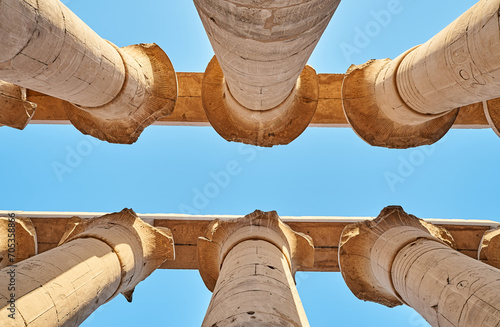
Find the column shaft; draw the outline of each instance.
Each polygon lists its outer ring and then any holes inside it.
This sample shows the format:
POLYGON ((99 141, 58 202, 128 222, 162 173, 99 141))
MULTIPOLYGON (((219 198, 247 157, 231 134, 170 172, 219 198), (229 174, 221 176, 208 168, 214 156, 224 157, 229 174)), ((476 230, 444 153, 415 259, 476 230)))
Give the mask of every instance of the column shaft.
POLYGON ((462 254, 437 241, 425 239, 420 239, 407 245, 399 251, 393 262, 392 273, 392 279, 395 290, 407 304, 416 310, 433 326, 468 326, 472 327, 491 326, 497 326, 500 321, 500 270, 496 269, 462 254))
POLYGON ((3 306, 0 310, 0 318, 3 326, 76 326, 80 324, 95 310, 110 299, 118 289, 121 279, 121 265, 118 257, 111 247, 104 242, 93 238, 78 239, 23 261, 15 266, 11 266, 0 270, 0 302, 3 306), (12 298, 11 293, 15 294, 15 310, 11 310, 8 300, 12 298), (8 318, 10 313, 16 319, 8 318))
POLYGON ((397 85, 400 95, 405 103, 414 110, 426 114, 440 114, 462 106, 498 97, 500 93, 500 35, 499 14, 500 0, 481 0, 453 22, 427 42, 409 52, 402 61, 397 71, 397 85))
POLYGON ((314 263, 314 247, 310 237, 292 230, 280 220, 276 212, 263 212, 258 210, 242 218, 227 220, 216 219, 209 225, 206 236, 198 238, 198 268, 207 288, 214 292, 203 323, 202 327, 225 326, 283 326, 308 327, 309 325, 295 286, 293 275, 298 267, 311 267, 314 263))
POLYGON ((257 240, 249 240, 236 245, 228 254, 224 260, 216 286, 202 326, 207 327, 216 326, 234 326, 242 324, 250 324, 278 326, 309 326, 294 283, 289 263, 279 248, 269 242, 257 240))
POLYGON ((435 226, 404 212, 401 207, 392 206, 384 209, 376 219, 346 226, 342 234, 339 252, 339 258, 342 274, 347 285, 358 298, 382 304, 391 307, 405 303, 420 313, 433 327, 473 327, 500 326, 500 270, 469 257, 455 250, 455 243, 450 233, 443 228, 435 226))
POLYGON ((115 98, 122 88, 125 78, 126 69, 121 56, 114 46, 101 38, 64 5, 58 0, 2 0, 0 4, 0 66, 0 79, 87 107, 96 107, 106 104, 115 98))
MULTIPOLYGON (((451 128, 457 116, 458 108, 496 98, 500 95, 500 27, 499 18, 500 0, 481 0, 448 26, 422 45, 410 49, 393 60, 388 59, 370 61, 362 65, 349 68, 342 85, 342 99, 344 111, 351 126, 359 136, 371 145, 395 148, 406 148, 435 143, 451 128)), ((498 131, 497 107, 496 103, 484 103, 483 108, 491 126, 498 131)))
POLYGON ((59 246, 23 261, 0 270, 0 318, 3 326, 76 326, 83 322, 94 310, 121 293, 131 302, 134 288, 166 260, 174 257, 173 241, 169 229, 157 229, 140 220, 131 209, 125 209, 121 212, 110 214, 100 217, 81 221, 65 234, 59 246))
POLYGON ((242 106, 254 110, 266 110, 276 107, 290 95, 307 61, 341 0, 319 0, 266 2, 244 1, 223 1, 195 0, 194 2, 221 67, 229 89, 232 95, 242 106))

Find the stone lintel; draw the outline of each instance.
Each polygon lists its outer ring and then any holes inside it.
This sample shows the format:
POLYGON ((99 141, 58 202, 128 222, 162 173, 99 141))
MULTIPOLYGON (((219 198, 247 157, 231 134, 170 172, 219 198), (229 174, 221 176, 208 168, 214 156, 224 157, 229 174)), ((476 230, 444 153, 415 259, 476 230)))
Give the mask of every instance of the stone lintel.
POLYGON ((275 211, 268 212, 256 211, 244 217, 230 220, 224 220, 216 219, 209 224, 205 237, 198 238, 198 263, 200 274, 205 284, 210 291, 214 290, 219 275, 220 269, 225 257, 230 251, 235 246, 244 241, 249 240, 263 240, 273 244, 280 249, 287 259, 290 266, 292 274, 301 267, 311 267, 314 263, 314 246, 310 237, 304 234, 293 231, 290 227, 283 223, 275 211))
POLYGON ((61 240, 59 244, 64 244, 76 239, 83 238, 94 238, 102 241, 109 245, 116 253, 121 263, 122 275, 120 285, 112 299, 117 293, 123 293, 128 300, 131 301, 131 296, 134 289, 137 284, 148 276, 166 260, 173 260, 175 257, 173 236, 168 228, 156 228, 146 223, 139 218, 132 209, 123 209, 121 212, 109 214, 99 217, 81 221, 75 225, 73 229, 68 231, 61 240))
POLYGON ((226 84, 222 70, 215 56, 214 56, 208 65, 203 78, 202 95, 203 107, 209 122, 219 135, 228 141, 240 142, 265 147, 288 144, 296 138, 306 129, 315 113, 318 104, 319 86, 317 74, 312 67, 306 66, 302 71, 295 86, 288 97, 276 107, 266 110, 252 110, 241 105, 232 95, 226 84))
MULTIPOLYGON (((338 247, 342 232, 346 225, 368 220, 375 217, 330 217, 307 216, 303 217, 281 216, 282 221, 295 231, 310 235, 314 241, 314 266, 299 268, 303 271, 339 272, 338 257, 338 247)), ((197 246, 198 238, 205 235, 210 222, 217 218, 223 220, 234 219, 242 216, 165 214, 159 213, 157 214, 136 214, 144 221, 155 227, 165 227, 170 229, 175 236, 175 242, 176 260, 166 260, 159 269, 198 269, 197 254, 197 246)), ((74 224, 80 220, 93 218, 108 214, 104 212, 44 212, 14 211, 16 216, 30 218, 37 232, 38 250, 41 253, 56 247, 66 231, 72 229, 74 224)), ((432 224, 445 227, 452 235, 457 245, 458 251, 472 258, 477 259, 482 236, 486 231, 499 227, 500 223, 489 220, 445 219, 424 219, 432 224)), ((8 217, 9 211, 0 211, 0 216, 8 217)))
POLYGON ((376 219, 349 225, 343 230, 339 247, 339 264, 342 275, 350 290, 361 300, 370 301, 393 307, 404 303, 395 290, 392 283, 391 272, 392 263, 398 252, 408 244, 418 239, 431 239, 455 248, 455 242, 452 236, 445 228, 436 226, 407 213, 399 206, 389 206, 384 208, 376 219))
MULTIPOLYGON (((171 115, 160 118, 152 125, 171 126, 210 126, 202 105, 201 94, 202 82, 204 74, 197 72, 177 72, 178 88, 178 96, 174 110, 171 115)), ((310 127, 349 128, 342 106, 341 89, 344 74, 332 74, 318 73, 319 91, 318 106, 309 126, 310 127)), ((27 90, 27 100, 37 104, 37 109, 33 118, 29 123, 36 124, 70 124, 64 108, 64 101, 32 90, 27 90)), ((476 129, 489 128, 489 124, 485 115, 482 102, 461 107, 452 128, 459 129, 476 129)))
POLYGON ((479 249, 478 254, 478 259, 483 262, 490 265, 500 269, 500 227, 487 231, 483 236, 479 249))

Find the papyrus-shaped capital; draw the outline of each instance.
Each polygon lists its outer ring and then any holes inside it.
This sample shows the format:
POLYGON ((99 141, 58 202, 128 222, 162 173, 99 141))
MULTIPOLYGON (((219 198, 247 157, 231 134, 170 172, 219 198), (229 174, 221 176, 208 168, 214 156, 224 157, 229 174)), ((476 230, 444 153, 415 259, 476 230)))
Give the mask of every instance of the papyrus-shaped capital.
POLYGON ((81 238, 94 238, 102 241, 109 245, 116 253, 120 260, 122 272, 122 277, 119 288, 115 294, 120 293, 126 294, 134 289, 136 285, 148 276, 166 260, 173 260, 175 256, 174 249, 174 242, 170 230, 163 228, 156 228, 144 222, 130 209, 125 209, 120 212, 105 215, 101 217, 85 220, 78 224, 62 238, 60 245, 81 238))
POLYGON ((484 234, 479 247, 478 255, 478 259, 485 263, 500 269, 500 226, 499 228, 493 229, 488 231, 484 234))
POLYGON ((361 300, 376 302, 391 307, 399 305, 404 303, 394 288, 391 275, 391 268, 394 260, 399 250, 417 239, 430 239, 454 247, 454 239, 446 229, 434 225, 407 213, 399 206, 390 206, 383 209, 377 218, 354 224, 347 225, 342 232, 339 248, 339 262, 342 275, 348 287, 361 300))

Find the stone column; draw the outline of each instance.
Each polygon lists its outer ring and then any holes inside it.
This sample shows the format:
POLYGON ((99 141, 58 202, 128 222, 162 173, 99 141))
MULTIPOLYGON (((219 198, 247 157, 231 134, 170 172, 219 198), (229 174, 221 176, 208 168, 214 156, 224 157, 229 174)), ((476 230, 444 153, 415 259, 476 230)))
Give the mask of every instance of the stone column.
POLYGON ((29 123, 35 112, 37 104, 27 101, 27 94, 26 89, 7 82, 0 81, 0 124, 22 130, 29 123))
POLYGON ((121 49, 101 38, 58 0, 37 1, 33 0, 2 0, 0 6, 0 79, 33 90, 68 101, 78 107, 69 106, 67 110, 69 118, 76 127, 84 133, 115 143, 131 143, 136 140, 143 128, 162 116, 169 115, 173 109, 176 97, 176 77, 171 64, 164 52, 155 44, 131 46, 121 49))
POLYGON ((478 259, 485 263, 500 269, 500 227, 486 232, 482 238, 478 253, 478 259))
POLYGON ((198 239, 198 261, 200 273, 206 285, 213 293, 202 327, 221 326, 309 326, 306 316, 295 286, 294 277, 295 271, 302 266, 311 267, 314 262, 314 247, 311 240, 308 236, 293 231, 280 220, 276 212, 256 211, 240 219, 224 220, 215 219, 210 225, 206 237, 198 239))
POLYGON ((124 294, 130 302, 132 293, 136 285, 148 276, 167 259, 173 259, 174 253, 172 238, 169 229, 157 229, 143 222, 129 208, 123 211, 88 220, 77 225, 64 236, 60 246, 35 256, 20 263, 0 270, 0 316, 2 320, 2 326, 76 326, 82 323, 94 310, 120 293, 124 294), (6 318, 13 314, 15 319, 6 318))
POLYGON ((18 217, 13 213, 6 217, 0 217, 0 269, 17 263, 35 255, 38 253, 37 238, 35 229, 30 219, 18 217))
POLYGON ((500 31, 499 18, 500 0, 481 0, 439 33, 422 45, 412 48, 393 60, 376 60, 357 67, 351 67, 344 81, 343 89, 344 109, 348 119, 354 129, 364 140, 373 145, 390 147, 403 148, 433 143, 443 136, 451 126, 458 112, 455 108, 495 98, 500 95, 500 31))
POLYGON ((318 83, 315 71, 309 67, 304 68, 311 54, 341 0, 269 1, 220 1, 194 0, 195 4, 217 58, 212 60, 205 73, 203 99, 203 104, 209 120, 219 134, 228 140, 266 146, 288 143, 300 134, 309 123, 316 109, 318 83), (247 125, 242 132, 237 128, 242 123, 247 125), (264 115, 262 111, 270 111, 275 113, 264 115), (293 125, 291 129, 286 129, 286 124, 293 125), (300 117, 298 111, 304 111, 300 117))
POLYGON ((375 220, 349 225, 343 231, 340 244, 339 259, 342 276, 353 293, 362 300, 375 302, 391 307, 405 303, 415 309, 433 326, 455 326, 466 327, 497 326, 500 321, 500 270, 464 255, 453 249, 454 242, 450 234, 443 228, 435 226, 404 212, 401 207, 386 207, 375 220))

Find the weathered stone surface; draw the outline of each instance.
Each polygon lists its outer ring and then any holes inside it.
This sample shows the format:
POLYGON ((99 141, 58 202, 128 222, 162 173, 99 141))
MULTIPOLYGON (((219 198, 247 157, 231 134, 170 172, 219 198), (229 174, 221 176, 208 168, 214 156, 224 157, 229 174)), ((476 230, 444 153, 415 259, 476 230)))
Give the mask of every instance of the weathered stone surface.
POLYGON ((12 213, 11 216, 5 217, 0 217, 0 269, 17 263, 35 255, 38 253, 38 249, 37 234, 31 220, 28 218, 17 217, 12 213))
MULTIPOLYGON (((310 236, 314 241, 314 265, 310 267, 299 267, 301 271, 339 272, 338 259, 338 250, 339 242, 342 232, 346 225, 366 220, 373 217, 317 217, 313 216, 305 217, 281 216, 280 219, 293 230, 310 236)), ((162 227, 169 228, 175 236, 175 242, 176 260, 167 260, 159 267, 163 269, 198 269, 197 254, 197 243, 199 237, 205 235, 210 222, 215 218, 223 220, 238 218, 239 216, 216 215, 218 216, 167 214, 136 214, 143 220, 155 227, 162 227)), ((16 212, 16 216, 30 218, 37 234, 38 248, 39 253, 49 250, 57 246, 64 234, 83 219, 88 219, 102 216, 106 213, 92 212, 16 212)), ((487 230, 499 228, 500 223, 487 220, 438 219, 426 219, 427 222, 446 228, 454 238, 458 251, 470 257, 477 259, 482 237, 487 230)), ((9 212, 0 210, 0 216, 8 217, 9 212)))
POLYGON ((289 96, 308 59, 341 0, 310 0, 300 1, 290 0, 277 2, 261 1, 255 2, 233 1, 195 0, 194 2, 213 48, 225 76, 228 88, 238 103, 249 110, 267 110, 278 106, 289 96))
POLYGON ((93 237, 105 241, 116 253, 121 263, 122 275, 122 280, 116 294, 131 291, 137 284, 148 276, 166 260, 171 260, 175 259, 174 243, 172 235, 169 229, 165 228, 156 228, 144 222, 130 209, 125 209, 118 213, 109 214, 104 216, 87 220, 83 220, 79 223, 75 224, 74 228, 66 233, 61 240, 60 245, 77 239, 93 237))
POLYGON ((100 139, 111 143, 130 144, 135 142, 145 128, 160 118, 171 114, 174 108, 177 97, 177 83, 175 71, 167 55, 155 44, 140 44, 126 47, 122 49, 117 49, 124 61, 127 73, 122 90, 112 101, 101 107, 90 107, 75 106, 65 101, 65 111, 72 124, 84 134, 88 134, 100 139))
POLYGON ((431 39, 410 52, 401 63, 397 75, 397 89, 404 102, 415 111, 427 114, 441 114, 458 107, 487 100, 498 97, 500 93, 500 85, 498 81, 500 77, 500 35, 499 14, 500 0, 481 0, 431 39))
MULTIPOLYGON (((170 116, 163 117, 153 123, 154 125, 195 126, 210 126, 202 105, 201 94, 203 73, 176 72, 178 83, 178 96, 174 110, 170 116)), ((317 74, 319 83, 318 107, 308 127, 349 127, 342 106, 341 88, 344 74, 317 74)), ((28 100, 37 104, 37 110, 31 122, 38 124, 69 124, 68 118, 63 107, 63 101, 31 90, 27 90, 28 100)), ((488 128, 489 126, 481 102, 461 107, 452 128, 488 128)))
MULTIPOLYGON (((500 93, 500 61, 498 55, 500 47, 500 30, 498 9, 500 5, 499 0, 482 0, 427 42, 407 51, 394 60, 378 60, 350 69, 344 81, 343 90, 343 107, 349 122, 358 135, 371 145, 399 148, 405 148, 433 143, 440 139, 452 125, 458 113, 456 108, 467 106, 498 97, 500 93)), ((492 126, 498 126, 496 111, 485 108, 487 118, 492 126)), ((479 117, 479 121, 484 122, 484 117, 479 117)), ((471 121, 478 117, 470 117, 471 121)))
POLYGON ((495 133, 499 136, 500 136, 500 98, 497 98, 486 101, 485 100, 482 104, 483 110, 484 108, 484 113, 489 124, 489 125, 495 133))
POLYGON ((407 106, 401 99, 395 87, 395 71, 404 55, 394 60, 375 60, 359 66, 351 67, 345 76, 342 88, 342 102, 344 111, 350 125, 357 134, 370 145, 391 148, 406 148, 432 144, 444 136, 453 124, 458 114, 458 108, 444 115, 427 115, 418 113, 407 106))
POLYGON ((486 232, 482 238, 478 253, 478 259, 485 263, 500 269, 500 226, 499 228, 493 229, 486 232))
POLYGON ((308 59, 341 0, 320 1, 316 0, 271 2, 254 2, 250 3, 229 1, 195 0, 195 4, 217 58, 212 59, 205 72, 202 95, 203 105, 209 121, 216 131, 226 140, 246 143, 261 146, 270 146, 289 143, 301 134, 309 124, 317 107, 318 97, 318 83, 316 74, 312 68, 305 66, 308 59))
POLYGON ((386 207, 375 220, 347 226, 342 235, 339 258, 342 274, 348 286, 358 298, 392 306, 404 303, 415 309, 433 326, 459 326, 463 327, 496 326, 500 320, 500 270, 487 265, 464 255, 453 249, 455 243, 451 236, 445 229, 434 226, 404 212, 401 207, 386 207))
POLYGON ((0 126, 3 125, 15 128, 20 130, 24 129, 31 120, 36 110, 36 104, 28 101, 27 102, 26 89, 6 82, 0 81, 0 126))
POLYGON ((451 235, 443 228, 437 227, 413 216, 406 214, 400 206, 385 207, 376 219, 346 226, 342 233, 339 248, 339 261, 341 272, 348 286, 355 295, 362 300, 376 302, 391 307, 402 304, 402 300, 393 289, 390 273, 391 264, 400 248, 420 238, 428 238, 438 240, 454 246, 454 241, 451 235), (388 243, 383 245, 382 240, 388 243))
POLYGON ((0 33, 3 37, 0 41, 0 79, 27 88, 70 102, 81 109, 66 104, 66 114, 75 126, 82 132, 113 143, 133 143, 145 127, 161 117, 171 113, 176 99, 177 86, 174 70, 168 58, 157 45, 145 45, 131 46, 121 50, 100 37, 58 0, 49 0, 42 2, 27 0, 7 0, 0 3, 0 33))
POLYGON ((29 0, 5 0, 0 3, 0 61, 0 79, 18 85, 69 101, 82 106, 95 107, 104 105, 113 100, 122 88, 126 73, 121 57, 111 44, 101 38, 58 0, 48 0, 41 2, 29 0))
POLYGON ((313 262, 313 251, 314 247, 310 238, 292 230, 281 221, 275 212, 266 212, 257 211, 242 218, 229 220, 214 220, 209 226, 206 237, 200 238, 198 244, 198 258, 201 275, 207 287, 214 292, 202 326, 240 326, 244 325, 261 326, 309 326, 308 322, 294 283, 294 271, 300 266, 311 266, 313 262))
MULTIPOLYGON (((3 276, 8 276, 10 269, 14 269, 15 279, 16 319, 2 319, 2 326, 77 326, 96 309, 119 293, 123 293, 130 301, 132 291, 136 285, 155 270, 164 260, 173 259, 174 250, 172 238, 168 230, 159 230, 141 221, 132 210, 125 209, 121 212, 83 221, 78 224, 64 237, 60 246, 25 260, 15 266, 7 267, 0 271, 3 276)), ((3 318, 10 314, 8 301, 12 296, 8 289, 9 278, 1 278, 0 283, 0 314, 3 318)))
POLYGON ((268 147, 275 145, 288 144, 300 135, 308 126, 316 110, 318 99, 318 79, 314 69, 308 66, 304 68, 292 92, 283 103, 274 108, 267 110, 251 110, 239 104, 232 96, 231 92, 227 89, 223 73, 215 56, 208 66, 203 79, 202 97, 203 105, 208 119, 213 128, 226 140, 268 147))

